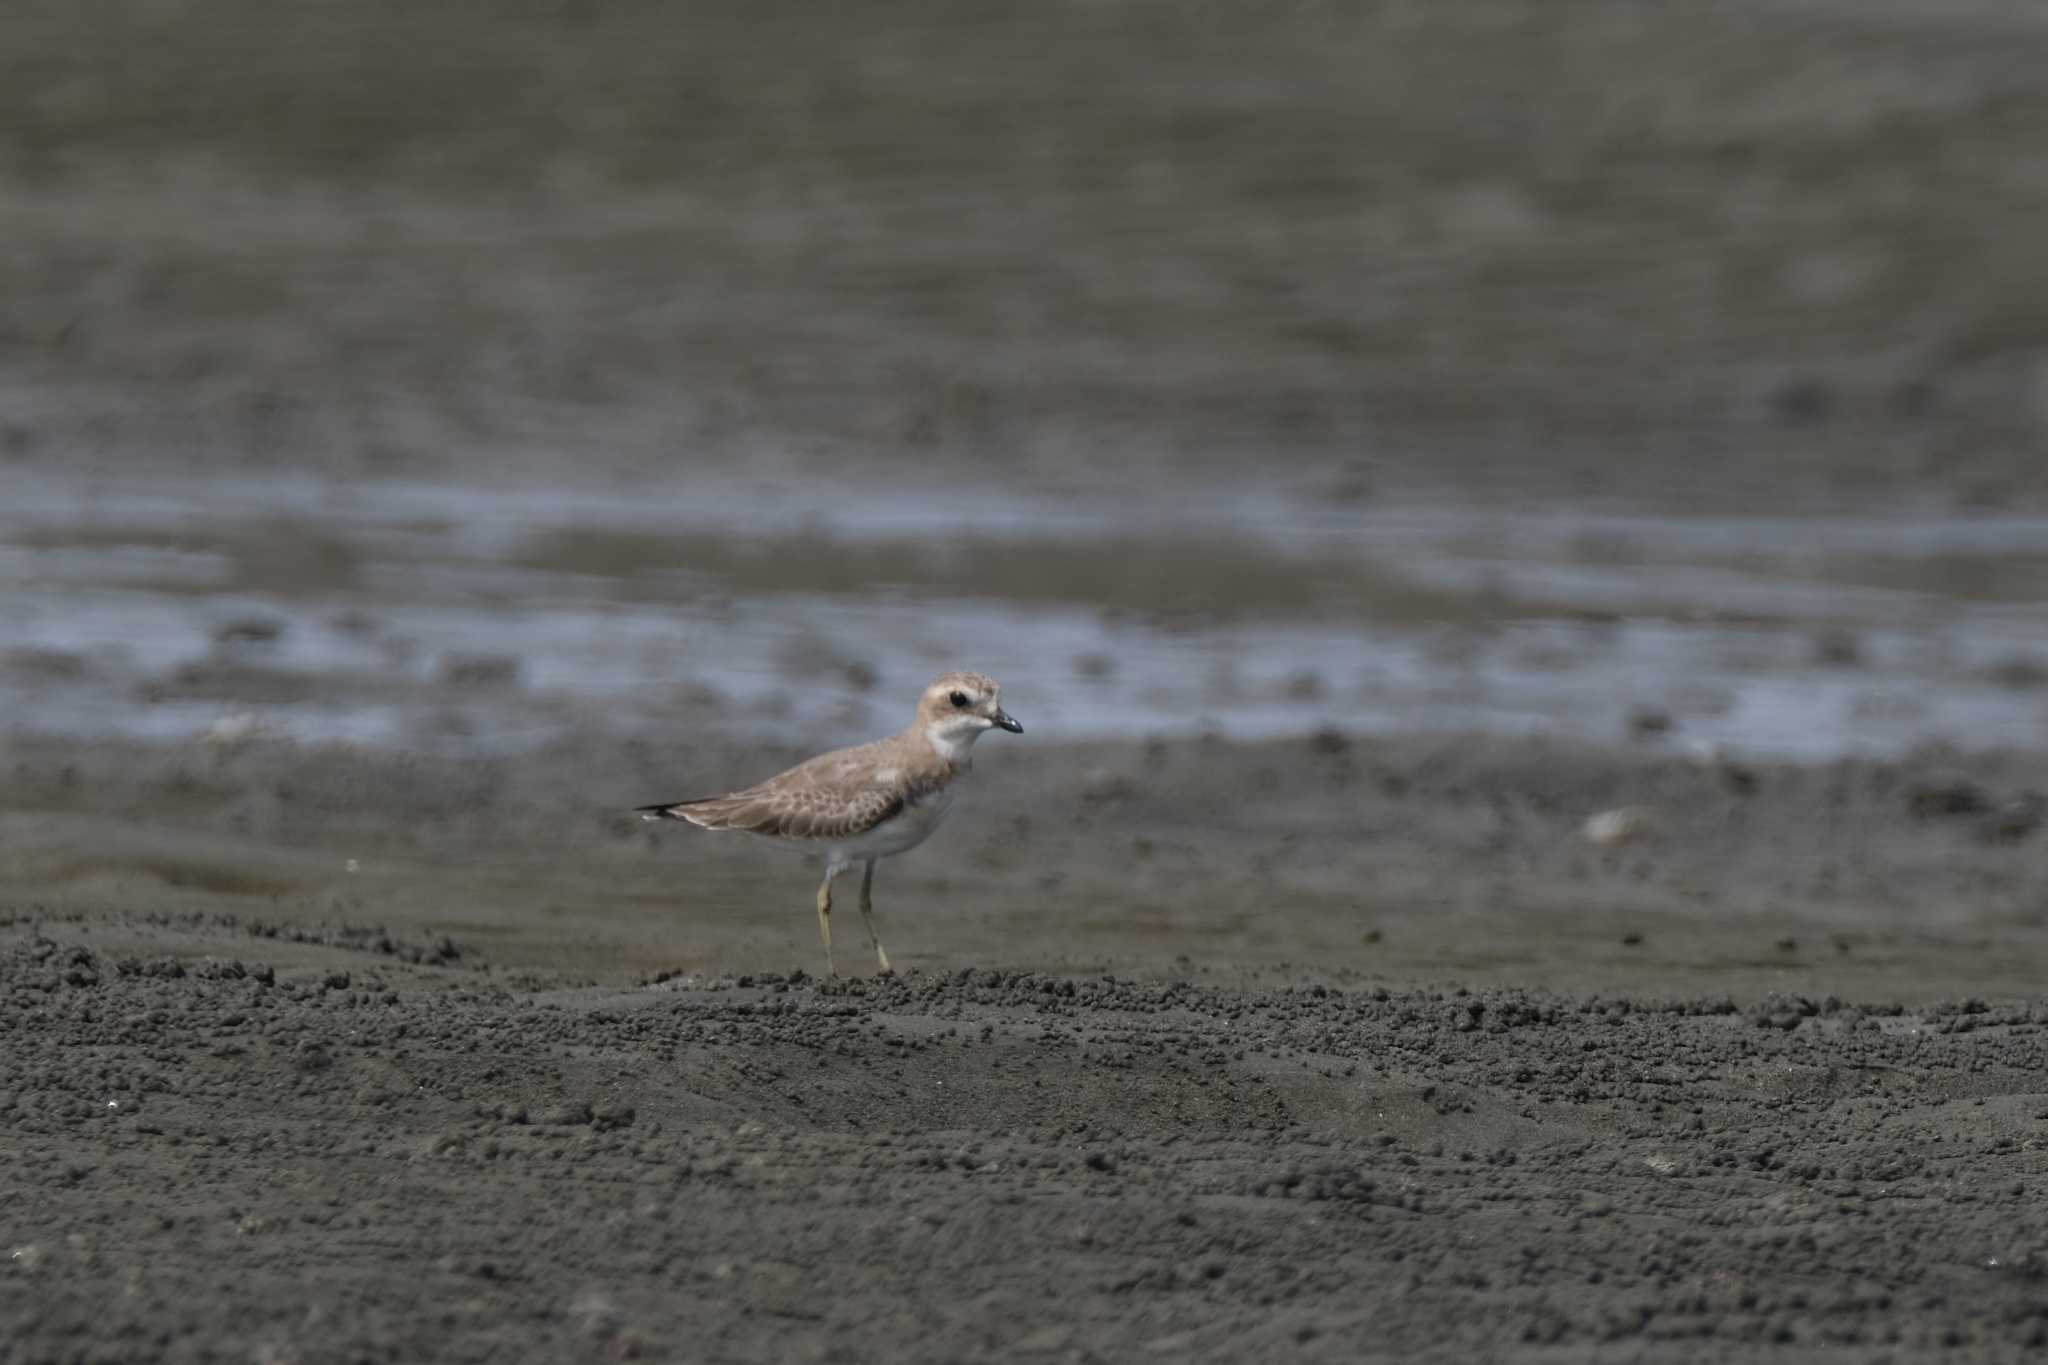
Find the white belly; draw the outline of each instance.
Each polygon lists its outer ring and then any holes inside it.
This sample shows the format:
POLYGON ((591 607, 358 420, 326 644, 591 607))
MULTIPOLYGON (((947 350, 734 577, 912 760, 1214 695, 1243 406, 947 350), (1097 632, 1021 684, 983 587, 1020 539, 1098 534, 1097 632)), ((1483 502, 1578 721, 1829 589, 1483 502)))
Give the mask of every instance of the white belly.
POLYGON ((873 829, 833 846, 832 857, 834 862, 854 862, 901 853, 921 843, 938 828, 951 806, 954 794, 949 788, 932 794, 917 802, 907 805, 902 812, 873 829))

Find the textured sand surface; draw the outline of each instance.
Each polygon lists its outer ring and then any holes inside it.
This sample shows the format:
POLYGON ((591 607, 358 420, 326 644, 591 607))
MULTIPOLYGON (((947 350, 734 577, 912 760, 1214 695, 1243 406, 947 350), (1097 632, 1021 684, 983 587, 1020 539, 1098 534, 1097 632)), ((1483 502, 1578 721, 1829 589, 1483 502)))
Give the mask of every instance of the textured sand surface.
POLYGON ((1146 1353, 1209 1358, 1823 1359, 2003 1359, 2048 1341, 2044 1300, 2044 1009, 1966 1002, 1904 1012, 1785 997, 1760 1004, 1326 986, 1239 989, 965 969, 880 982, 763 978, 602 991, 512 989, 459 965, 413 967, 353 946, 284 951, 226 925, 105 924, 134 938, 126 952, 12 931, 3 957, 9 1264, 0 1280, 6 1359, 1126 1359, 1146 1353), (218 949, 197 962, 142 945, 150 938, 218 949))
POLYGON ((1405 489, 1641 499, 1693 510, 1923 497, 1984 507, 2045 504, 2041 252, 2048 27, 2037 4, 1756 0, 1645 11, 1634 0, 1225 6, 906 0, 820 12, 804 0, 615 0, 593 7, 422 0, 404 12, 287 0, 17 5, 0 52, 0 274, 0 461, 259 470, 605 485, 682 494, 705 468, 915 478, 942 471, 1015 486, 1156 492, 1284 461, 1291 480, 1346 498, 1405 489))
POLYGON ((808 869, 759 845, 654 837, 583 798, 635 764, 593 745, 488 767, 247 745, 235 750, 13 744, 0 956, 2 1360, 567 1359, 1355 1358, 2002 1359, 2043 1339, 2047 1118, 2042 849, 1963 808, 2039 780, 2029 760, 1759 769, 1750 782, 1629 755, 1470 739, 1347 750, 1188 743, 1110 757, 1173 779, 1122 787, 1054 747, 984 755, 978 804, 883 879, 882 926, 907 975, 816 980, 808 869), (1585 843, 1583 815, 1621 803, 1666 811, 1660 829, 1613 849, 1585 843))
POLYGON ((1482 1, 1190 7, 1178 0, 333 5, 326 0, 10 4, 0 39, 0 1118, 0 1362, 1129 1359, 2006 1361, 2048 1340, 2048 880, 2038 604, 2048 596, 2047 10, 2027 0, 1482 1), (881 874, 880 924, 903 977, 820 982, 808 867, 765 848, 641 825, 630 806, 735 784, 901 722, 892 699, 973 644, 950 610, 1029 657, 1025 743, 988 749, 953 825, 881 874), (1813 694, 1805 738, 1806 767, 1751 761, 1771 701, 1813 694), (1130 743, 1060 743, 1059 693, 1131 709, 1130 743), (1427 723, 1365 723, 1400 688, 1427 723))

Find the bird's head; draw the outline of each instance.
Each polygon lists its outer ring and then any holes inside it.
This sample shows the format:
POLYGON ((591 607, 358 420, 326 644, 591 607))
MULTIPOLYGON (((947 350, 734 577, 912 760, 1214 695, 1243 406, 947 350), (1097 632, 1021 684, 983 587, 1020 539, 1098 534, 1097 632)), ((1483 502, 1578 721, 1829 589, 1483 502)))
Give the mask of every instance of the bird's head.
POLYGON ((965 756, 975 740, 983 733, 994 728, 1022 734, 1023 727, 1000 706, 1000 684, 988 676, 970 672, 946 672, 929 684, 919 701, 916 728, 947 758, 956 760, 965 756))

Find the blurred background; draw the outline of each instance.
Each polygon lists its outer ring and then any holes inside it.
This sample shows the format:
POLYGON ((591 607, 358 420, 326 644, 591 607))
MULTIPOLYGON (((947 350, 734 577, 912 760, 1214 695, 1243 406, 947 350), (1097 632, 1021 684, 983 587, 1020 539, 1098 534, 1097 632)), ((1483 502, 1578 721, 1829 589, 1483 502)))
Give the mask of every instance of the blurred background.
MULTIPOLYGON (((14 847, 59 845, 109 798, 59 795, 66 766, 185 774, 181 753, 298 745, 457 764, 619 752, 639 766, 562 776, 553 789, 576 810, 696 794, 813 747, 895 730, 927 677, 954 665, 995 673, 1039 752, 1098 741, 1300 744, 1319 755, 1420 734, 1551 741, 1677 761, 1819 763, 2042 748, 2048 696, 2048 10, 2027 0, 1756 0, 1649 8, 1633 0, 1196 4, 1181 0, 898 0, 850 5, 678 0, 14 0, 0 24, 0 690, 24 811, 14 847)), ((277 842, 275 797, 220 777, 223 820, 277 842)), ((1129 797, 1140 768, 1065 758, 1092 809, 1129 797)), ((21 874, 41 887, 84 877, 71 853, 21 874)))

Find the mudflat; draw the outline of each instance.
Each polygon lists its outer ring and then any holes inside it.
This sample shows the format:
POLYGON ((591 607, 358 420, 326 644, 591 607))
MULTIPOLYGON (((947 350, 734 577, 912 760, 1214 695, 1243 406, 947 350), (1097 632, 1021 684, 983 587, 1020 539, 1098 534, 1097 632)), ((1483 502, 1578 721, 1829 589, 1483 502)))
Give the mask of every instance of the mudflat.
MULTIPOLYGON (((619 814, 676 756, 576 744, 487 765, 262 743, 149 747, 12 741, 0 958, 0 1119, 9 1138, 1 1359, 1049 1359, 1345 1357, 2000 1359, 2043 1339, 2044 965, 2042 852, 2004 803, 2043 775, 2030 759, 1954 756, 1730 772, 1622 751, 1473 737, 1357 745, 1326 737, 1260 746, 1189 740, 1081 751, 1021 746, 980 755, 974 799, 927 848, 884 866, 878 905, 900 976, 818 979, 808 869, 764 846, 643 826, 619 814), (1588 842, 1585 817, 1626 806, 1639 816, 1622 843, 1588 842)), ((715 743, 692 761, 741 771, 774 755, 715 743)))
POLYGON ((825 15, 795 0, 497 8, 423 0, 404 14, 302 3, 213 0, 189 14, 143 0, 14 14, 0 58, 0 291, 0 461, 34 467, 92 463, 122 475, 182 467, 545 484, 561 480, 686 496, 695 473, 741 467, 830 480, 945 471, 984 483, 1134 490, 1166 501, 1258 462, 1333 497, 1415 492, 1644 500, 1698 512, 1922 498, 1983 508, 2042 507, 2039 248, 2048 30, 2031 4, 1763 0, 1647 16, 1630 0, 1242 8, 1191 17, 1182 4, 904 0, 825 15))
POLYGON ((2007 1360, 2048 1337, 2042 684, 2048 541, 2040 256, 2048 26, 2028 3, 1765 0, 1649 11, 1634 0, 1208 7, 924 0, 843 9, 781 0, 492 6, 110 1, 13 7, 0 70, 0 1362, 966 1359, 2007 1360), (751 782, 821 747, 884 734, 933 671, 996 672, 1031 735, 981 754, 974 787, 939 838, 882 870, 878 910, 900 977, 820 980, 809 868, 769 848, 638 823, 630 807, 751 782))

